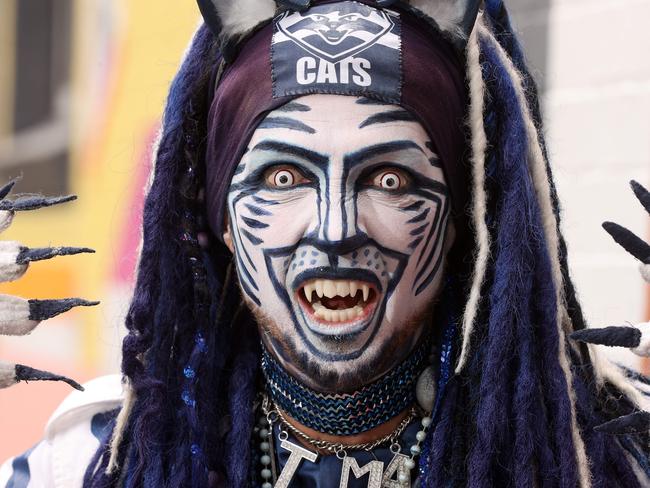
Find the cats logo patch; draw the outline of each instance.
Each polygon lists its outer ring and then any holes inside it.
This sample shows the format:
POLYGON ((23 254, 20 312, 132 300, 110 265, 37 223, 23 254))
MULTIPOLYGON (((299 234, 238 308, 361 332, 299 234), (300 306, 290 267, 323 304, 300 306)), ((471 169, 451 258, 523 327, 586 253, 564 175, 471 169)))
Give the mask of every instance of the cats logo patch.
POLYGON ((350 0, 313 7, 304 13, 287 11, 274 19, 274 32, 272 45, 273 97, 314 93, 326 93, 350 95, 375 94, 386 101, 399 103, 401 95, 401 57, 400 20, 397 13, 376 9, 350 0))

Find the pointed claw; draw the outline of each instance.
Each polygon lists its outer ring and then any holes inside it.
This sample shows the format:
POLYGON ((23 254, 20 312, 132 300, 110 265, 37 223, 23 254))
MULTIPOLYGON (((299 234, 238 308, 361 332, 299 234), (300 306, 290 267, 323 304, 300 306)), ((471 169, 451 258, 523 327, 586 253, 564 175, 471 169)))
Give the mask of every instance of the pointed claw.
POLYGON ((101 302, 95 301, 89 301, 77 298, 70 298, 66 299, 42 300, 28 300, 29 304, 29 319, 36 321, 43 321, 68 311, 73 308, 79 306, 94 306, 99 304, 101 302))
POLYGON ((20 178, 14 178, 14 179, 5 184, 1 189, 0 187, 0 200, 4 199, 11 191, 19 179, 20 178))
POLYGON ((612 238, 628 252, 645 264, 650 264, 650 245, 649 245, 633 233, 624 227, 612 222, 604 222, 602 226, 612 237, 612 238))
POLYGON ((80 384, 73 380, 64 376, 55 374, 45 371, 32 368, 24 365, 16 364, 15 367, 15 376, 16 382, 23 381, 61 381, 80 391, 84 391, 84 388, 80 384))
POLYGON ((25 211, 38 209, 68 202, 77 199, 76 195, 67 195, 69 196, 55 197, 32 196, 22 197, 12 201, 7 200, 5 201, 0 201, 0 211, 25 211))
POLYGON ((613 347, 635 348, 639 346, 642 334, 639 329, 632 327, 617 327, 614 326, 610 327, 579 330, 571 334, 571 339, 582 342, 613 347))
POLYGON ((600 425, 594 428, 596 431, 614 435, 619 435, 643 433, 647 433, 650 428, 650 412, 640 411, 629 415, 623 416, 600 425))
POLYGON ((93 253, 96 251, 90 248, 70 247, 59 247, 37 248, 30 249, 25 247, 23 247, 16 258, 16 264, 25 264, 36 261, 45 260, 58 256, 70 255, 74 255, 82 253, 93 253))
POLYGON ((645 188, 641 184, 634 180, 631 180, 630 184, 634 193, 637 198, 641 203, 648 213, 650 213, 650 192, 645 188))

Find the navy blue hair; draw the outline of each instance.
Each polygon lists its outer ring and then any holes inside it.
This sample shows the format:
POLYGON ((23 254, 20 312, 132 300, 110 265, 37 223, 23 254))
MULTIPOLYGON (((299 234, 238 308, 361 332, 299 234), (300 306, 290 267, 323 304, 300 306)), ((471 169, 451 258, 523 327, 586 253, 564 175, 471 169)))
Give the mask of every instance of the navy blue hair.
MULTIPOLYGON (((539 206, 526 164, 528 153, 524 125, 512 81, 491 44, 481 44, 481 62, 487 97, 484 116, 489 148, 486 158, 488 220, 492 249, 469 361, 462 373, 454 376, 448 366, 460 339, 456 332, 468 286, 468 251, 474 242, 461 242, 452 252, 440 313, 446 321, 436 328, 444 358, 434 422, 423 449, 419 467, 423 486, 522 486, 575 487, 579 478, 571 429, 570 389, 575 392, 577 417, 590 461, 594 486, 640 486, 628 459, 635 458, 643 470, 648 443, 647 436, 610 436, 592 430, 596 425, 633 411, 633 405, 612 383, 597 387, 588 351, 566 344, 572 355, 572 384, 567 385, 559 363, 559 340, 556 322, 556 298, 539 206)), ((259 344, 256 325, 244 307, 236 285, 231 255, 218 240, 202 248, 198 238, 205 228, 201 196, 207 116, 212 79, 221 59, 208 28, 201 27, 170 90, 152 184, 145 203, 142 251, 134 296, 127 318, 128 335, 123 345, 123 372, 134 394, 134 402, 117 454, 119 469, 107 474, 109 444, 101 446, 87 471, 83 487, 147 487, 224 486, 242 488, 250 485, 254 398, 258 387, 259 344)), ((486 0, 486 21, 523 76, 530 105, 543 142, 536 90, 501 0, 486 0)), ((565 244, 561 240, 561 258, 570 318, 577 329, 585 325, 567 269, 565 244)), ((557 199, 553 188, 554 208, 559 215, 557 199)))

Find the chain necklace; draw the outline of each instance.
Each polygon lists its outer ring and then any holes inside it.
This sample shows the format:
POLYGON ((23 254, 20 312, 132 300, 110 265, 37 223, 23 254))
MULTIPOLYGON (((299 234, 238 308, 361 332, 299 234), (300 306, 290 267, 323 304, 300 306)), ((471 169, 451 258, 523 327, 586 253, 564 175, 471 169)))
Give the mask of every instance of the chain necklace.
POLYGON ((411 472, 416 466, 415 458, 419 456, 431 419, 428 415, 421 419, 421 428, 416 435, 416 443, 409 447, 410 456, 401 453, 402 448, 398 439, 417 415, 418 410, 413 406, 406 418, 402 420, 394 431, 372 442, 348 445, 313 438, 298 429, 289 422, 284 414, 267 396, 263 394, 260 407, 264 415, 260 419, 257 433, 261 439, 260 448, 262 452, 260 459, 262 465, 261 476, 263 480, 262 488, 287 488, 302 461, 316 462, 319 456, 318 452, 313 452, 289 441, 289 432, 310 445, 320 452, 324 451, 334 455, 342 461, 341 486, 347 487, 350 474, 358 478, 365 473, 369 473, 368 488, 388 487, 405 488, 411 487, 411 472), (389 444, 393 459, 384 470, 384 462, 375 460, 362 467, 359 466, 356 459, 348 455, 348 451, 361 450, 371 452, 374 448, 389 444), (273 425, 278 422, 282 425, 279 437, 281 447, 292 453, 279 475, 275 457, 273 435, 273 425))
POLYGON ((417 414, 417 409, 413 406, 407 415, 393 431, 373 441, 369 442, 354 444, 345 444, 329 441, 322 439, 316 439, 303 432, 289 422, 286 416, 268 397, 264 396, 262 403, 262 409, 268 420, 270 415, 272 419, 279 420, 282 425, 294 435, 320 451, 324 451, 337 456, 342 459, 348 450, 363 450, 368 452, 382 445, 390 444, 391 450, 394 454, 400 451, 398 440, 406 428, 415 418, 417 414))

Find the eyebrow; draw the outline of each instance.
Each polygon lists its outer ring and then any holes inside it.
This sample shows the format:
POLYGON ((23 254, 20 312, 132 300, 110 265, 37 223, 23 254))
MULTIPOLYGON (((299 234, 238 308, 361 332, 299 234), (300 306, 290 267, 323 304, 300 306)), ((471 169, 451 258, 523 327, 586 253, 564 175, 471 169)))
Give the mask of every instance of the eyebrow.
POLYGON ((359 125, 359 129, 375 124, 386 123, 400 121, 416 121, 416 118, 406 110, 394 110, 372 115, 366 119, 359 125))
POLYGON ((423 154, 425 154, 423 149, 415 142, 408 140, 399 140, 370 146, 349 154, 344 157, 349 161, 360 162, 383 154, 412 149, 417 150, 423 154))
POLYGON ((256 127, 259 129, 269 129, 284 128, 292 130, 295 130, 312 134, 316 133, 316 130, 304 123, 295 119, 288 117, 267 117, 256 127))
POLYGON ((367 105, 393 105, 390 103, 386 102, 376 99, 374 99, 366 97, 359 97, 355 102, 356 104, 367 105))
POLYGON ((274 111, 281 112, 306 112, 311 111, 311 107, 307 105, 301 103, 295 102, 289 102, 283 105, 278 108, 274 111))
POLYGON ((290 154, 309 161, 318 166, 323 166, 329 161, 329 157, 320 153, 310 150, 300 146, 284 142, 269 140, 264 140, 257 144, 251 151, 273 151, 283 153, 290 154))

